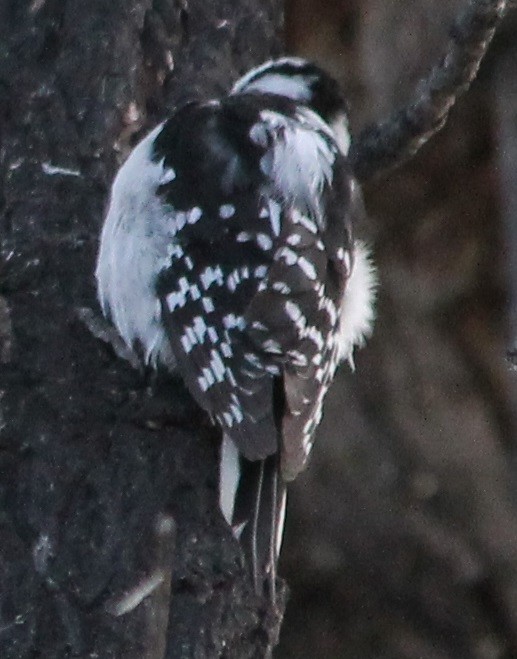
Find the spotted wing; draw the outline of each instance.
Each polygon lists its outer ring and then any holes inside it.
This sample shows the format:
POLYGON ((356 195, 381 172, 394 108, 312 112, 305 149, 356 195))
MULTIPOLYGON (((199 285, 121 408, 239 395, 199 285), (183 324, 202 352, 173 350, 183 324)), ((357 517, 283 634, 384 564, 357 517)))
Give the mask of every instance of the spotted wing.
POLYGON ((275 252, 265 288, 258 292, 247 311, 250 333, 257 346, 284 355, 283 377, 284 405, 282 421, 282 474, 287 481, 293 479, 305 467, 314 439, 314 433, 321 419, 323 401, 341 356, 339 343, 342 303, 353 260, 351 229, 354 205, 350 204, 351 175, 345 162, 341 159, 334 166, 332 183, 322 194, 322 215, 318 223, 314 214, 300 211, 297 207, 287 208, 283 215, 280 246, 275 252), (276 343, 272 343, 271 336, 276 337, 276 343))
POLYGON ((262 459, 278 450, 278 431, 282 429, 284 473, 290 478, 305 461, 324 395, 335 368, 339 305, 348 273, 346 265, 351 239, 343 210, 348 181, 346 167, 325 124, 313 114, 284 99, 270 99, 253 95, 231 97, 218 104, 188 106, 166 123, 156 142, 155 157, 176 173, 160 190, 171 219, 171 260, 160 276, 157 288, 162 307, 162 314, 181 373, 197 402, 217 420, 247 459, 262 459))

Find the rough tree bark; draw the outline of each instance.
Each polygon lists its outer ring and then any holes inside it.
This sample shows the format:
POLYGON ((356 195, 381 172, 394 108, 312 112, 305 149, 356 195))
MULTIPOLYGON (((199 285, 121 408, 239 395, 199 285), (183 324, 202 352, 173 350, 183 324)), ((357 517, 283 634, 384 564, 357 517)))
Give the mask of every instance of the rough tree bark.
POLYGON ((176 103, 192 95, 208 96, 226 90, 237 74, 276 53, 281 15, 275 0, 188 0, 17 0, 0 0, 0 653, 3 658, 46 657, 263 657, 275 643, 281 616, 253 596, 237 547, 216 508, 216 432, 200 414, 179 382, 151 382, 114 355, 110 347, 95 339, 78 316, 78 308, 95 307, 93 273, 98 233, 108 188, 118 163, 123 158, 138 131, 156 122, 176 103))
MULTIPOLYGON (((225 89, 237 73, 275 53, 279 20, 277 2, 166 0, 92 0, 86 7, 77 0, 0 0, 0 644, 2 657, 249 657, 267 655, 276 641, 281 615, 253 597, 237 548, 216 508, 216 433, 195 408, 180 382, 150 381, 119 359, 84 327, 85 309, 94 306, 92 271, 103 204, 114 170, 139 132, 163 117, 169 107, 193 95, 207 96, 225 89)), ((369 234, 377 238, 382 281, 377 334, 353 381, 345 374, 331 395, 315 464, 294 490, 284 563, 297 588, 305 586, 305 603, 312 602, 311 625, 302 624, 302 606, 292 606, 297 631, 287 635, 291 656, 495 659, 517 655, 517 527, 515 507, 511 497, 514 415, 502 355, 501 282, 492 264, 501 262, 501 227, 493 241, 495 209, 487 147, 490 137, 480 108, 471 99, 457 110, 472 127, 465 132, 458 120, 437 143, 437 151, 368 190, 371 215, 384 218, 369 234), (476 192, 459 194, 454 182, 467 180, 476 192)), ((335 18, 345 7, 355 27, 338 35, 359 72, 356 98, 364 119, 377 103, 377 120, 392 109, 389 96, 405 92, 398 79, 412 41, 425 53, 417 64, 424 67, 461 0, 435 5, 423 0, 350 2, 330 2, 335 18)), ((323 64, 338 74, 344 63, 328 52, 323 64)), ((308 41, 301 52, 315 56, 318 48, 308 41)), ((330 20, 329 35, 339 22, 330 20)))

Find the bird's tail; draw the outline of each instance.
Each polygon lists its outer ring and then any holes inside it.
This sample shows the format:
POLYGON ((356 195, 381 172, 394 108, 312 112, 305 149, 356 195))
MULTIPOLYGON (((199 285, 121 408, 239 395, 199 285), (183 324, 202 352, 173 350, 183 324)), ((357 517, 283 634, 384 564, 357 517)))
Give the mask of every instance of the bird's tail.
POLYGON ((246 460, 239 455, 233 442, 226 434, 223 439, 220 472, 220 503, 222 512, 242 546, 251 569, 255 590, 259 594, 263 594, 265 581, 269 586, 269 596, 273 602, 276 598, 276 568, 281 546, 285 518, 286 488, 280 473, 280 460, 277 454, 270 456, 263 460, 253 461, 246 460))

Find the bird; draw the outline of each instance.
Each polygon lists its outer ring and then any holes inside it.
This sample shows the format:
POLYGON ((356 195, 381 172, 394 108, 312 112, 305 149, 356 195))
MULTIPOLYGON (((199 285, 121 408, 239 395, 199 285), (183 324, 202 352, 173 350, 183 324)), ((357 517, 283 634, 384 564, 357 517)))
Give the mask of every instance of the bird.
POLYGON ((301 58, 284 57, 266 62, 243 75, 228 93, 220 98, 183 103, 139 142, 116 174, 101 234, 96 269, 97 292, 102 312, 115 326, 123 341, 147 364, 179 374, 196 402, 221 430, 219 477, 219 505, 224 517, 245 551, 256 592, 275 596, 276 574, 284 527, 287 485, 305 468, 322 415, 323 401, 340 362, 348 360, 353 369, 353 348, 362 346, 373 330, 377 275, 369 249, 354 233, 365 212, 362 192, 347 156, 350 144, 346 99, 337 81, 316 64, 301 58))

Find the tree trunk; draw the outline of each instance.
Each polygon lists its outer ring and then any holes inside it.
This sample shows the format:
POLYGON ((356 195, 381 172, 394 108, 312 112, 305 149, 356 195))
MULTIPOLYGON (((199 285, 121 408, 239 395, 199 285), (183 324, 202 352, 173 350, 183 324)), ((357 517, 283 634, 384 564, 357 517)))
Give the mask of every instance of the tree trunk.
POLYGON ((276 642, 282 611, 272 611, 254 596, 238 547, 217 509, 217 432, 195 406, 179 381, 152 380, 115 356, 112 348, 93 337, 80 318, 79 308, 96 309, 93 274, 98 235, 110 182, 137 135, 164 117, 175 104, 194 96, 205 97, 225 91, 238 74, 276 53, 281 13, 275 0, 187 0, 16 0, 0 0, 0 498, 0 653, 3 658, 121 657, 155 659, 159 657, 264 657, 276 642))

